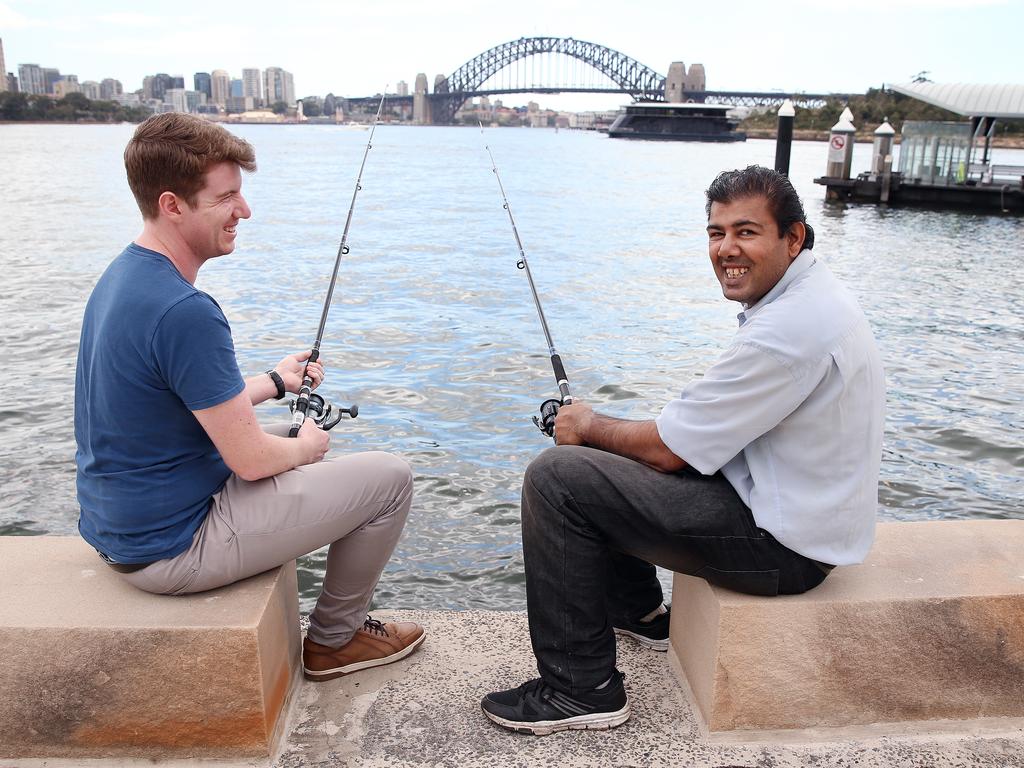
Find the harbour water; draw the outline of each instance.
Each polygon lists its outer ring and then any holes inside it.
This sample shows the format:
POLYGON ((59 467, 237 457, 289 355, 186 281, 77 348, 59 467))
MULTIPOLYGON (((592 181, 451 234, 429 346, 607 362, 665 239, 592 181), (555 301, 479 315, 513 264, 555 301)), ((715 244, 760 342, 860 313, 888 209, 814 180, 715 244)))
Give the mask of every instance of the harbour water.
MULTIPOLYGON (((524 467, 550 443, 529 421, 538 404, 554 392, 545 346, 479 130, 380 126, 369 158, 322 350, 330 369, 322 393, 340 402, 358 401, 361 415, 332 431, 332 451, 389 450, 406 457, 416 472, 416 496, 410 522, 378 589, 377 602, 390 607, 520 609, 525 605, 518 513, 519 488, 524 467)), ((796 142, 790 171, 817 234, 815 252, 854 290, 872 323, 887 369, 888 409, 878 513, 885 520, 1024 517, 1024 331, 1022 282, 1016 280, 1024 221, 995 215, 826 205, 812 178, 825 170, 825 144, 796 142)), ((690 378, 708 367, 734 330, 737 307, 723 299, 707 260, 703 192, 718 170, 774 162, 774 142, 760 140, 728 145, 619 141, 587 132, 505 129, 487 131, 574 392, 610 415, 649 419, 690 378)), ((139 229, 138 213, 125 182, 121 154, 133 126, 4 125, 0 127, 0 381, 0 535, 73 535, 78 521, 74 487, 73 380, 82 309, 97 276, 139 229)), ((367 133, 328 126, 236 126, 255 147, 260 170, 244 182, 254 218, 240 224, 236 252, 205 266, 197 284, 217 298, 231 322, 242 371, 255 374, 312 342, 367 133)), ((311 606, 323 553, 299 562, 304 608, 311 606)), ((266 423, 288 418, 286 408, 265 404, 259 414, 266 423)), ((996 150, 996 162, 1024 164, 1024 150, 996 150)), ((857 145, 853 171, 867 169, 870 145, 857 145)))

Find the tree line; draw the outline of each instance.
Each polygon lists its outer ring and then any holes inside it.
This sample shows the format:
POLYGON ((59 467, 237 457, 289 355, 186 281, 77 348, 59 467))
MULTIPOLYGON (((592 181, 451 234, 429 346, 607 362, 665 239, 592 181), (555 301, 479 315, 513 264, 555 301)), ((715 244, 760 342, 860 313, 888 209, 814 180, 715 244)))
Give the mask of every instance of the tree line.
POLYGON ((139 106, 123 106, 115 102, 109 101, 90 100, 81 93, 71 93, 60 99, 54 99, 48 96, 11 92, 0 92, 0 120, 11 121, 99 122, 103 123, 124 122, 139 123, 151 114, 151 109, 139 106))
MULTIPOLYGON (((827 131, 838 122, 844 108, 849 107, 854 116, 854 124, 859 132, 870 132, 887 120, 898 132, 905 121, 947 121, 962 122, 967 119, 962 116, 911 97, 888 90, 869 89, 864 95, 851 97, 848 103, 835 99, 829 99, 823 107, 816 109, 797 109, 794 121, 794 129, 805 130, 827 131)), ((772 109, 767 111, 752 113, 742 122, 741 129, 775 129, 777 122, 776 110, 772 109)), ((996 135, 1015 135, 1024 134, 1024 124, 1017 122, 998 121, 996 127, 996 135)))

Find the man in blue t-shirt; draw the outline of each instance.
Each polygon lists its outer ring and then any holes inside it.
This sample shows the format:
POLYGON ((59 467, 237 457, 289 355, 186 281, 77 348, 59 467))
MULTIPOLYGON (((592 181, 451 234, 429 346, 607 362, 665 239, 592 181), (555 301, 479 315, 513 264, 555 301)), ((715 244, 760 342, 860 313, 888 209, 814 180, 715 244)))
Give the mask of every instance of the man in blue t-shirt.
POLYGON ((243 379, 237 364, 229 325, 216 300, 193 285, 204 262, 233 252, 237 224, 251 215, 241 191, 242 173, 256 168, 253 148, 221 127, 191 115, 171 113, 151 117, 139 126, 124 152, 128 181, 143 216, 143 232, 109 265, 95 287, 85 310, 76 374, 75 427, 80 533, 110 567, 139 589, 162 594, 187 594, 226 585, 329 545, 324 582, 302 649, 306 678, 323 680, 402 659, 423 643, 424 629, 412 622, 379 622, 365 615, 373 591, 403 528, 412 500, 412 473, 404 460, 380 451, 325 459, 330 436, 308 418, 294 440, 286 437, 287 427, 263 430, 255 417, 254 405, 299 390, 305 371, 318 387, 325 374, 322 360, 309 363, 310 351, 289 355, 266 373, 243 379))

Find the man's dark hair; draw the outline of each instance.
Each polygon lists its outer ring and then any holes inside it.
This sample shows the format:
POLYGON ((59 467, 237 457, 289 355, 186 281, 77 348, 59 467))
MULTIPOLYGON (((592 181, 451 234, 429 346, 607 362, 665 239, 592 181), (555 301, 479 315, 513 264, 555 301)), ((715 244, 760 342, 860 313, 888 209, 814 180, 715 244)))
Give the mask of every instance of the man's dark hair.
POLYGON ((806 217, 800 198, 788 178, 774 170, 759 166, 753 165, 741 170, 725 171, 719 174, 707 190, 706 214, 710 217, 712 203, 728 203, 738 199, 751 198, 764 198, 776 222, 781 239, 790 231, 793 224, 799 222, 805 224, 806 232, 803 248, 809 250, 813 248, 814 232, 806 217))

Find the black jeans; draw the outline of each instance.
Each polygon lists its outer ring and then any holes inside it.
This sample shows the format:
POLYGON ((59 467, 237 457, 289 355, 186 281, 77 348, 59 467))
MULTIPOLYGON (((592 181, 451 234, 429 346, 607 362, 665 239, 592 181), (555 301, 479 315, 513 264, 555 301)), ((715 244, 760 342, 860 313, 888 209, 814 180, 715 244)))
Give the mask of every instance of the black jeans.
POLYGON ((554 687, 574 696, 607 681, 615 666, 614 621, 641 617, 660 606, 663 596, 654 565, 703 578, 713 584, 749 594, 768 595, 801 593, 818 585, 827 575, 816 562, 787 549, 754 523, 751 513, 722 475, 704 476, 692 471, 667 475, 628 459, 594 449, 560 445, 544 452, 526 470, 522 498, 523 537, 530 633, 541 676, 554 687))

